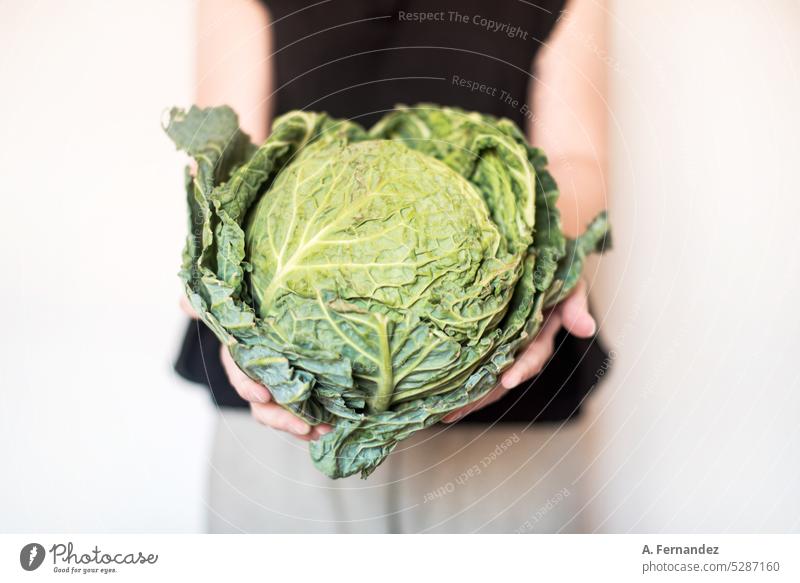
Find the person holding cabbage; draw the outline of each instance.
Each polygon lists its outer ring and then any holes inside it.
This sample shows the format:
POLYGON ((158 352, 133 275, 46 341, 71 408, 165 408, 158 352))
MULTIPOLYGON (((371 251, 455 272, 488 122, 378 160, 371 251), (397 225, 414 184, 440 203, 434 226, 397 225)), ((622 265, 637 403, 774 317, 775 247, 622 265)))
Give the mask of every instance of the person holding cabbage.
POLYGON ((548 1, 535 5, 517 0, 450 2, 329 0, 325 2, 201 0, 198 5, 197 108, 173 111, 166 133, 196 160, 196 171, 186 180, 193 220, 182 272, 189 299, 183 306, 193 317, 175 367, 183 377, 209 385, 220 412, 210 465, 209 530, 216 532, 507 532, 580 530, 580 498, 573 485, 580 472, 580 405, 608 365, 587 300, 587 283, 579 277, 584 256, 608 245, 605 218, 605 8, 594 0, 548 1), (309 441, 314 465, 300 445, 309 441))

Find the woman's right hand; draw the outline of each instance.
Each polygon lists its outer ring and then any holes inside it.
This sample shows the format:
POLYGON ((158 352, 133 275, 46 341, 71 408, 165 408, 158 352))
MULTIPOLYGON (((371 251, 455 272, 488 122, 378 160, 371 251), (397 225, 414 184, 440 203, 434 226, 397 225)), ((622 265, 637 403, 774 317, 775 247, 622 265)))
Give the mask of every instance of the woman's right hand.
POLYGON ((220 348, 221 361, 229 381, 241 398, 250 403, 251 413, 257 421, 271 428, 287 432, 299 438, 307 441, 316 439, 332 430, 329 425, 323 424, 312 426, 294 415, 276 403, 272 402, 272 396, 267 388, 250 378, 240 369, 231 356, 227 347, 223 344, 220 348))
MULTIPOLYGON (((250 403, 251 413, 256 420, 266 426, 289 433, 303 440, 308 441, 316 439, 331 430, 331 426, 326 424, 317 425, 313 427, 272 401, 272 396, 267 388, 250 378, 240 369, 231 356, 229 350, 225 345, 221 345, 220 350, 221 361, 229 381, 241 398, 250 403)), ((193 319, 198 319, 198 316, 186 298, 182 295, 180 303, 182 310, 193 319)))

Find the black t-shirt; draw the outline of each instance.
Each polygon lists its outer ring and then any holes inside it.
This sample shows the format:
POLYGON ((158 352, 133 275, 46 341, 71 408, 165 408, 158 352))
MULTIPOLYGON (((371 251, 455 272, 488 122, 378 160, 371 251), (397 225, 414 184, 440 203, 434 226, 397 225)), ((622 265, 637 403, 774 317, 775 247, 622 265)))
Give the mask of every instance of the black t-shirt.
MULTIPOLYGON (((509 118, 525 129, 532 113, 526 109, 533 59, 559 19, 564 1, 482 0, 334 0, 322 1, 275 0, 266 2, 272 21, 273 53, 264 66, 274 66, 273 112, 277 115, 295 109, 324 111, 335 117, 349 118, 368 126, 398 103, 432 102, 509 118)), ((557 339, 557 352, 541 374, 500 401, 464 419, 471 422, 520 421, 558 421, 576 416, 583 400, 607 368, 607 358, 597 339, 581 340, 562 332, 557 339)), ((218 340, 202 323, 190 323, 176 363, 176 371, 185 378, 208 385, 218 406, 246 407, 228 382, 220 363, 218 340)))

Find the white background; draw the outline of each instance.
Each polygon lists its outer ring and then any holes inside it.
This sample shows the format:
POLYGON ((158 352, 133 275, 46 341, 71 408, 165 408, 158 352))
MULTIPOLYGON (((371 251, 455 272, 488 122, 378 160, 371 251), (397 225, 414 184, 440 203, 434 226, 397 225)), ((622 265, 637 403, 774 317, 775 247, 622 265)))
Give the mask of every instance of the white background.
POLYGON ((204 392, 179 380, 170 370, 184 320, 177 303, 182 289, 176 276, 186 224, 181 169, 183 161, 159 127, 164 108, 191 101, 192 10, 189 2, 109 2, 99 1, 2 3, 0 42, 3 123, 0 162, 3 207, 2 256, 4 275, 0 296, 3 307, 2 402, 0 409, 0 531, 196 531, 202 529, 205 453, 210 436, 212 413, 204 392))
MULTIPOLYGON (((593 401, 586 419, 585 522, 596 531, 800 531, 800 422, 798 260, 800 125, 800 4, 791 0, 764 2, 626 2, 614 3, 614 48, 608 60, 613 73, 610 113, 613 117, 611 207, 616 247, 593 276, 593 294, 605 337, 617 353, 611 378, 593 401)), ((177 380, 170 368, 184 321, 176 307, 180 288, 175 274, 185 227, 180 158, 158 127, 164 107, 192 102, 193 7, 189 1, 124 2, 83 1, 0 2, 0 110, 2 114, 0 263, 3 267, 0 388, 0 531, 202 531, 206 456, 214 415, 204 391, 177 380)))
POLYGON ((609 531, 800 531, 800 306, 800 263, 796 254, 800 213, 800 2, 617 2, 612 92, 613 140, 611 206, 617 248, 604 259, 594 295, 606 318, 601 327, 619 354, 610 382, 591 405, 596 424, 589 440, 597 460, 589 475, 593 528, 609 531))

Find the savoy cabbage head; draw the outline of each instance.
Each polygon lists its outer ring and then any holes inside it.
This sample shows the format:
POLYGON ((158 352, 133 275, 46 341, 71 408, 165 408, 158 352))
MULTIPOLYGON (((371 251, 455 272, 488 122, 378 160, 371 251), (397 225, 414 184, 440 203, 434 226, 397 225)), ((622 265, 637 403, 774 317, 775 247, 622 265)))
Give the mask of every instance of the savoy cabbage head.
POLYGON ((508 120, 428 104, 411 108, 399 106, 368 131, 352 121, 332 119, 323 113, 291 112, 275 120, 270 137, 257 148, 240 129, 231 108, 172 110, 166 130, 177 146, 196 159, 196 173, 185 172, 191 223, 181 273, 189 299, 201 318, 229 348, 236 363, 252 378, 268 386, 276 402, 312 424, 331 423, 335 429, 309 446, 315 466, 332 478, 373 472, 400 440, 435 423, 451 411, 480 399, 496 385, 499 374, 510 365, 517 350, 539 330, 543 308, 559 302, 576 283, 586 255, 607 245, 607 219, 601 214, 576 241, 564 238, 555 204, 558 192, 541 151, 528 145, 518 128, 508 120))

